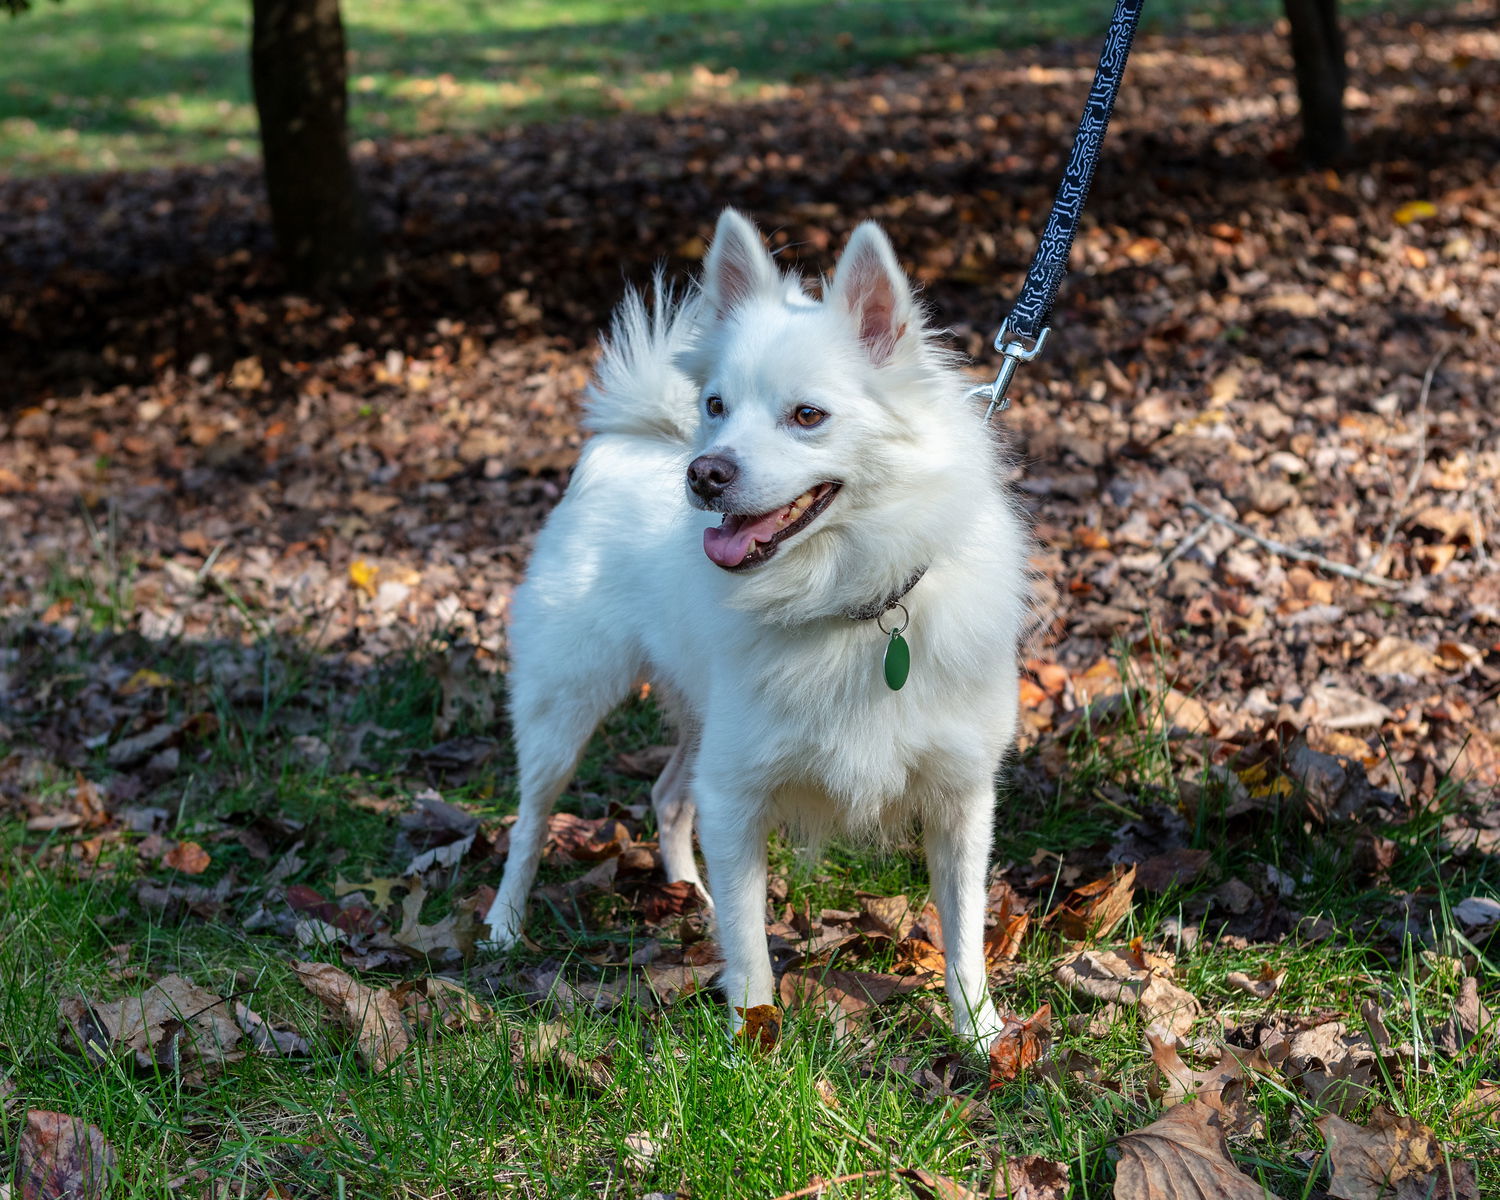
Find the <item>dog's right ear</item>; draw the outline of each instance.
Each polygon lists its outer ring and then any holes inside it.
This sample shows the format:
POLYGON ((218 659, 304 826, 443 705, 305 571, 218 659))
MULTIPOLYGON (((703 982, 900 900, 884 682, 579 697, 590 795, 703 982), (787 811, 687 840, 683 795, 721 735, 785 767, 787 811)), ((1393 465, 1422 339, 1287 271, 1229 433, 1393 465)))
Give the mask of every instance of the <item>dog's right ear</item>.
POLYGON ((748 219, 732 208, 726 208, 719 219, 705 266, 703 290, 717 318, 722 319, 735 308, 757 294, 775 294, 779 285, 779 274, 758 232, 748 219))

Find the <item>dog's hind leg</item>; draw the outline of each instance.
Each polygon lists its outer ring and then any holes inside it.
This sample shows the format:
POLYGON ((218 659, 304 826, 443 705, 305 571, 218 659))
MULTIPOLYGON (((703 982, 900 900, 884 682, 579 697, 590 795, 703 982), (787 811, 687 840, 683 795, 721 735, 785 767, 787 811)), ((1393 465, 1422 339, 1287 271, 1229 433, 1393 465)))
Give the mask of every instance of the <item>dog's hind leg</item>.
POLYGON ((973 1051, 984 1056, 1002 1024, 990 996, 983 947, 987 866, 990 855, 995 798, 993 783, 988 779, 957 804, 929 814, 923 822, 933 901, 937 907, 942 927, 946 961, 946 988, 952 1010, 955 1034, 973 1051))
POLYGON ((669 882, 691 882, 712 908, 707 889, 700 875, 693 850, 695 809, 689 785, 696 749, 696 733, 685 731, 662 773, 652 788, 652 801, 657 820, 659 843, 664 872, 669 882))
MULTIPOLYGON (((500 886, 486 917, 490 933, 485 949, 509 949, 520 935, 527 899, 537 870, 553 804, 573 774, 590 737, 601 720, 625 696, 635 676, 636 665, 622 648, 596 642, 590 649, 588 676, 567 675, 557 669, 558 657, 537 667, 530 660, 518 660, 512 672, 512 721, 515 732, 520 800, 517 820, 510 829, 508 854, 500 886)), ((528 635, 539 643, 546 640, 533 632, 528 635)))

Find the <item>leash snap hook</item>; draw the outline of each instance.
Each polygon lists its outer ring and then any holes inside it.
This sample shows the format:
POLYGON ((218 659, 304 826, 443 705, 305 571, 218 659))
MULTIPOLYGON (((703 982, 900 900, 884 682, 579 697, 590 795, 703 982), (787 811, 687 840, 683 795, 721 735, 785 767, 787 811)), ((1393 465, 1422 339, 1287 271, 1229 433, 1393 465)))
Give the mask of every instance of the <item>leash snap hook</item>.
POLYGON ((1033 361, 1043 350, 1050 333, 1050 326, 1044 327, 1034 341, 1029 343, 1019 338, 1011 338, 1009 334, 1010 321, 1007 317, 994 338, 994 349, 1003 356, 996 378, 993 382, 973 387, 968 394, 969 399, 983 399, 989 402, 985 417, 987 423, 997 410, 1002 411, 1008 406, 1007 392, 1019 365, 1033 361))

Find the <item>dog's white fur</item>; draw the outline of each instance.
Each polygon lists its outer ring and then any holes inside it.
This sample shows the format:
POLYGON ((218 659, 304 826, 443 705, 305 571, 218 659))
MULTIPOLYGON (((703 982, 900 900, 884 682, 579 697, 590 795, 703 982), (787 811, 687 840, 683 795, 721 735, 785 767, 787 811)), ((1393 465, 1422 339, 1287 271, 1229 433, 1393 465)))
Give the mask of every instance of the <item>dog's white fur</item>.
POLYGON ((598 722, 643 678, 669 703, 683 740, 653 792, 666 875, 702 886, 691 848, 695 815, 726 965, 720 979, 731 1010, 774 1001, 765 929, 767 831, 784 822, 815 837, 839 830, 880 834, 920 821, 947 952, 947 987, 958 1037, 982 1052, 1001 1026, 988 991, 981 941, 997 767, 1013 738, 1017 705, 1017 643, 1028 615, 1027 540, 1007 495, 996 445, 950 355, 935 347, 886 236, 871 222, 854 231, 821 303, 781 276, 752 224, 731 209, 719 221, 699 292, 674 302, 658 284, 653 310, 632 293, 617 314, 591 397, 589 440, 565 496, 539 534, 528 575, 512 604, 510 698, 519 764, 520 808, 500 889, 487 917, 494 945, 516 942, 552 807, 598 722), (708 451, 734 459, 740 475, 715 505, 720 511, 766 513, 827 480, 842 484, 826 511, 764 562, 742 573, 723 570, 704 554, 702 532, 720 518, 684 485, 688 461, 708 451), (927 571, 902 602, 910 614, 911 677, 902 691, 889 691, 881 675, 885 637, 874 623, 841 614, 890 595, 922 567, 927 571), (800 404, 829 414, 817 427, 801 428, 789 415, 800 404), (707 397, 722 397, 723 415, 707 415, 707 397))

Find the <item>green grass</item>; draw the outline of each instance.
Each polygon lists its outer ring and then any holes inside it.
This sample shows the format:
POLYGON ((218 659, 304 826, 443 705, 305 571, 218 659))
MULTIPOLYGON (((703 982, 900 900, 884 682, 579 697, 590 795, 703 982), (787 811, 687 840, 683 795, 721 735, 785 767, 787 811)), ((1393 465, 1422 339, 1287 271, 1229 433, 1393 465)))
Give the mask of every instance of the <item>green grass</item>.
MULTIPOLYGON (((944 0, 852 0, 834 5, 795 0, 679 0, 651 3, 598 0, 528 0, 499 4, 468 0, 345 0, 354 137, 493 131, 507 122, 660 107, 688 97, 734 99, 765 94, 809 78, 838 77, 933 52, 964 53, 1100 33, 1109 19, 1109 0, 1063 0, 1049 5, 949 3, 944 0)), ((243 0, 40 0, 29 14, 0 22, 6 65, 0 85, 0 170, 18 173, 147 167, 252 155, 258 150, 247 64, 249 5, 243 0)), ((1161 0, 1145 12, 1147 29, 1268 22, 1281 12, 1278 0, 1161 0)))
MULTIPOLYGON (((145 868, 127 843, 106 848, 102 869, 84 869, 64 854, 69 835, 41 838, 8 816, 0 824, 0 1069, 15 1085, 17 1106, 0 1123, 0 1171, 14 1156, 22 1107, 77 1113, 98 1126, 120 1155, 117 1197, 169 1197, 172 1179, 194 1170, 240 1194, 323 1197, 635 1196, 680 1189, 695 1197, 771 1197, 828 1176, 914 1165, 984 1188, 993 1155, 1040 1154, 1069 1164, 1076 1199, 1111 1195, 1114 1140, 1155 1117, 1138 1019, 1129 1015, 1098 1037, 1068 1024, 1094 1010, 1059 987, 1051 974, 1062 946, 1045 930, 1029 942, 999 1000, 1020 1013, 1051 1003, 1060 1049, 1090 1055, 1111 1087, 1023 1078, 987 1095, 976 1072, 962 1086, 988 1103, 989 1117, 966 1121, 957 1103, 925 1100, 909 1081, 955 1047, 916 1003, 884 1009, 861 1037, 840 1040, 826 1021, 794 1015, 772 1053, 745 1055, 727 1045, 719 1002, 700 994, 661 1012, 628 1005, 609 1014, 568 1013, 568 1045, 585 1057, 608 1054, 613 1085, 602 1094, 554 1066, 515 1064, 512 1043, 533 1041, 548 1014, 500 992, 492 1025, 417 1048, 392 1072, 373 1076, 286 965, 296 948, 282 935, 244 930, 253 894, 213 919, 153 916, 134 895, 145 868), (112 1000, 172 971, 245 1002, 313 1043, 311 1059, 246 1058, 195 1088, 164 1067, 96 1066, 60 1047, 53 1014, 66 994, 112 1000), (626 1139, 642 1134, 656 1145, 651 1161, 631 1163, 626 1139), (111 977, 123 946, 136 982, 111 977)), ((334 879, 395 871, 392 817, 357 801, 375 795, 403 803, 421 783, 400 766, 405 749, 433 744, 441 701, 441 639, 373 666, 352 692, 338 668, 301 643, 148 643, 129 634, 129 598, 103 540, 98 571, 59 572, 51 602, 74 599, 115 667, 153 669, 176 683, 160 700, 168 716, 209 709, 219 722, 152 802, 174 804, 173 837, 213 830, 227 813, 297 818, 306 864, 292 879, 328 891, 334 879), (364 771, 310 766, 290 745, 293 727, 336 744, 342 730, 369 721, 394 732, 364 771), (236 654, 250 667, 225 673, 225 655, 236 654)), ((1251 878, 1269 862, 1301 879, 1296 905, 1335 921, 1331 940, 1244 946, 1220 938, 1213 909, 1202 922, 1203 940, 1179 956, 1178 978, 1208 1009, 1201 1031, 1270 1011, 1337 1011, 1358 1028, 1360 1001, 1378 997, 1396 1040, 1412 1043, 1426 1067, 1376 1087, 1383 1101, 1425 1123, 1480 1163, 1482 1190, 1500 1188, 1500 1134, 1457 1113, 1481 1068, 1433 1061, 1426 1040, 1457 994, 1457 965, 1373 931, 1393 888, 1462 896, 1497 887, 1494 864, 1437 860, 1431 815, 1384 831, 1399 844, 1389 886, 1349 887, 1350 845, 1305 823, 1289 803, 1252 842, 1227 838, 1222 796, 1207 787, 1191 828, 1215 861, 1203 883, 1140 901, 1111 944, 1137 935, 1154 945, 1166 921, 1223 877, 1251 878), (1225 978, 1268 961, 1288 973, 1284 991, 1268 1004, 1234 993, 1225 978)), ((1061 774, 1020 769, 1002 799, 998 862, 1028 862, 1038 850, 1067 854, 1106 842, 1125 814, 1162 802, 1184 807, 1182 745, 1157 731, 1149 687, 1107 725, 1073 732, 1061 774)), ((810 866, 778 839, 772 868, 789 877, 798 906, 856 907, 855 892, 924 894, 926 870, 912 849, 878 852, 838 845, 810 866)), ((1285 1088, 1264 1083, 1253 1092, 1267 1136, 1233 1143, 1237 1158, 1282 1197, 1308 1197, 1326 1182, 1296 1155, 1320 1152, 1315 1106, 1285 1088)), ((563 806, 588 813, 647 800, 648 786, 617 771, 616 755, 660 742, 665 731, 650 702, 631 702, 598 735, 563 806)), ((585 955, 626 937, 603 897, 566 913, 537 904, 528 931, 541 949, 522 958, 560 957, 586 976, 585 955)), ((11 720, 8 751, 29 746, 83 695, 89 649, 61 650, 35 670, 58 686, 51 707, 11 720)), ((505 756, 491 775, 443 791, 446 797, 495 816, 513 805, 505 756)), ((269 867, 232 842, 214 842, 208 883, 230 869, 249 883, 269 867)), ((497 865, 470 866, 429 901, 429 921, 478 884, 496 882, 497 865)), ((22 789, 34 797, 66 791, 75 775, 59 763, 22 789)), ((1493 996, 1496 968, 1439 929, 1438 943, 1465 954, 1493 996)), ((906 1196, 903 1184, 868 1183, 864 1197, 906 1196)), ((24 651, 26 627, 14 626, 0 643, 24 651)), ((225 601, 226 626, 257 616, 225 601)), ((108 778, 102 746, 85 773, 108 778)))

